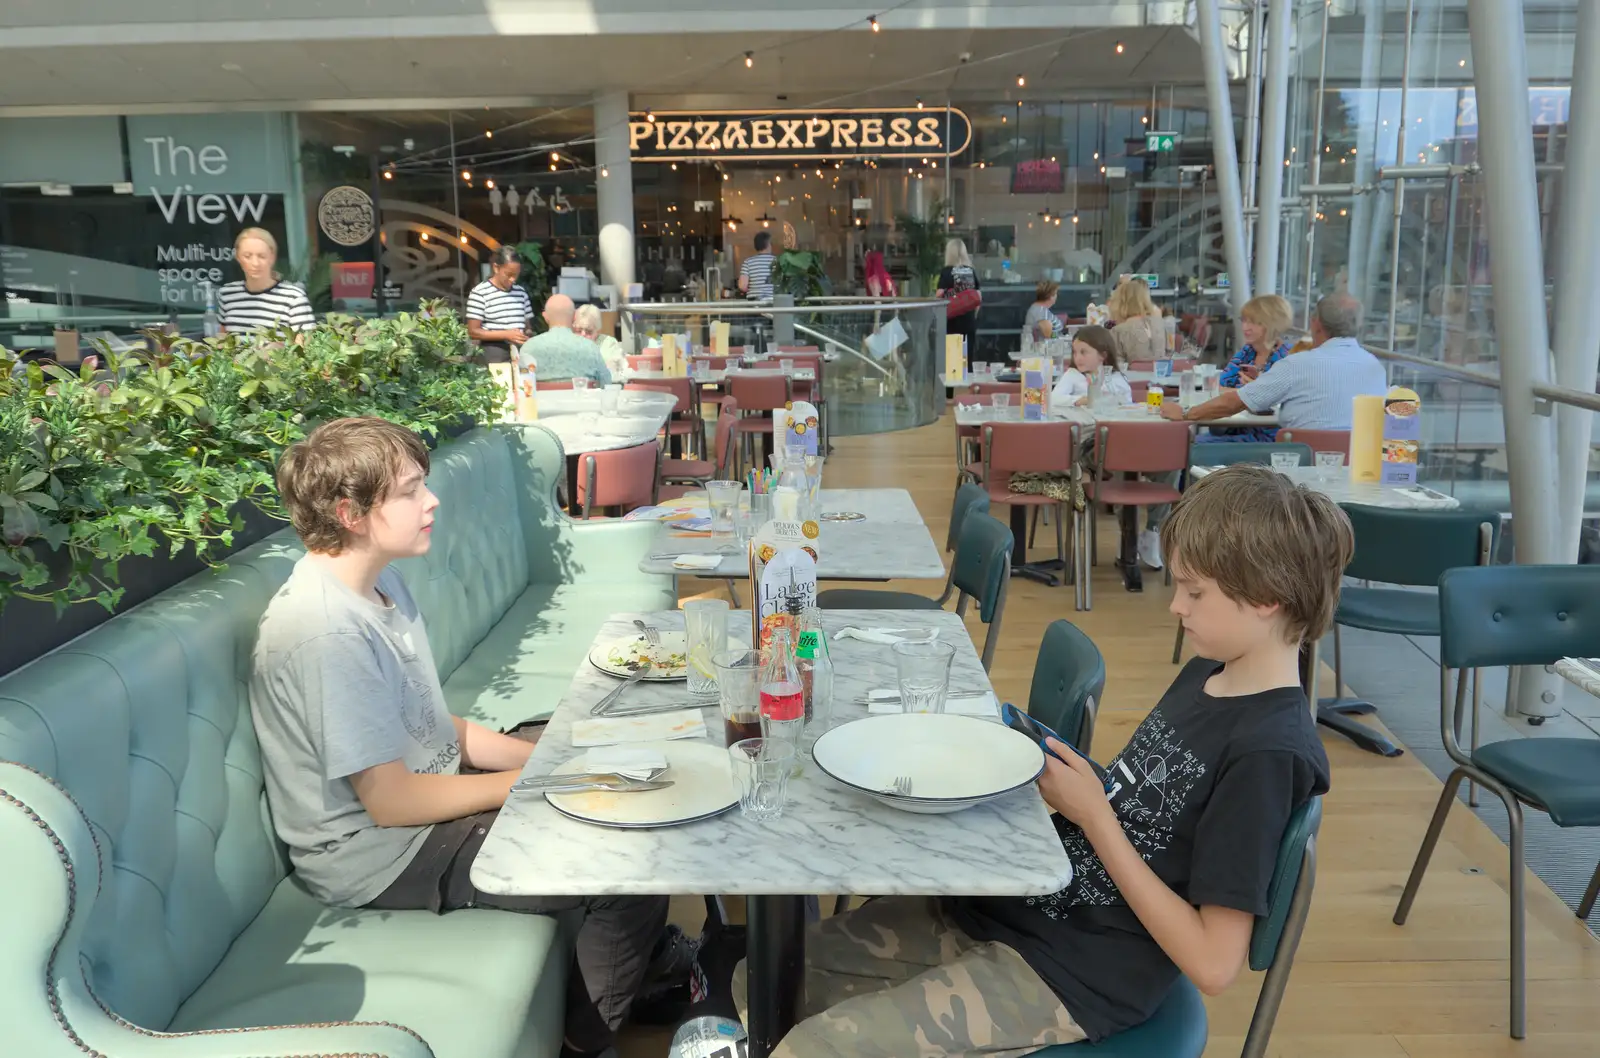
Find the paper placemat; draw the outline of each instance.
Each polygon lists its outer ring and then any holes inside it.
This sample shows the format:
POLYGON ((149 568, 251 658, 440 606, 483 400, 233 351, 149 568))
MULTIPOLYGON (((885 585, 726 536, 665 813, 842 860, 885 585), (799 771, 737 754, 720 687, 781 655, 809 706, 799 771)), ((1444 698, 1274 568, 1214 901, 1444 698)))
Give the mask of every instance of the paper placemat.
POLYGON ((646 742, 704 737, 707 733, 700 708, 686 708, 678 711, 633 717, 594 718, 575 721, 572 727, 572 746, 581 748, 638 742, 646 742))

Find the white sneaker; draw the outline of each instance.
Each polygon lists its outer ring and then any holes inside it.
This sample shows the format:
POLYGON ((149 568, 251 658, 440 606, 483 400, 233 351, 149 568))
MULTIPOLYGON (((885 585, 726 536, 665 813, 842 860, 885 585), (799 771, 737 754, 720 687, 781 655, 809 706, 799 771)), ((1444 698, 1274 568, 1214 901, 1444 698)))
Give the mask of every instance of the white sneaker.
POLYGON ((1154 569, 1162 569, 1163 565, 1160 547, 1160 539, 1159 532, 1151 530, 1143 530, 1140 535, 1138 543, 1138 551, 1140 559, 1145 566, 1154 569))

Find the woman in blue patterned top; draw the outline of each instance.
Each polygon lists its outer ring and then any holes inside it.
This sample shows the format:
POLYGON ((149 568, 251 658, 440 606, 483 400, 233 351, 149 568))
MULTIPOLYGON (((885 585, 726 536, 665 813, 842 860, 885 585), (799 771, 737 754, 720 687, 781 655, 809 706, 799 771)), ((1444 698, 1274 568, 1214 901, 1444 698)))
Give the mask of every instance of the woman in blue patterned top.
MULTIPOLYGON (((1242 307, 1240 317, 1245 344, 1232 358, 1220 374, 1219 385, 1225 388, 1238 388, 1257 378, 1289 353, 1291 345, 1286 333, 1292 324, 1292 311, 1288 302, 1280 295, 1270 294, 1252 298, 1242 307)), ((1242 427, 1238 428, 1212 428, 1196 440, 1202 441, 1275 441, 1277 429, 1273 427, 1242 427)))

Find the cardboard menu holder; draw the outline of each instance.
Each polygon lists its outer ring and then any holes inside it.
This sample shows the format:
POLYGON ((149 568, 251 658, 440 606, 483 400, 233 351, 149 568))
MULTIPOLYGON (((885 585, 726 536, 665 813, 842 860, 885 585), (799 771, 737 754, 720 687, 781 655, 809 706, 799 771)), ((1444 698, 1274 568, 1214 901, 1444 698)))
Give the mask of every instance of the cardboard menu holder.
POLYGON ((719 357, 728 357, 731 324, 724 322, 714 322, 712 326, 711 343, 713 355, 719 357))
POLYGON ((1421 400, 1415 391, 1401 386, 1390 389, 1384 401, 1383 433, 1381 450, 1380 483, 1386 486, 1412 486, 1416 485, 1419 457, 1421 400))
POLYGON ((947 335, 945 346, 945 385, 950 386, 959 386, 963 384, 967 370, 965 339, 962 335, 947 335))
POLYGON ((1051 361, 1046 357, 1030 357, 1021 361, 1022 407, 1023 421, 1042 421, 1048 416, 1048 401, 1051 389, 1051 361))
POLYGON ((1384 398, 1374 395, 1360 395, 1353 398, 1350 449, 1350 482, 1355 483, 1378 483, 1381 479, 1381 460, 1384 425, 1384 398))
MULTIPOLYGON (((752 642, 759 651, 767 646, 774 629, 788 624, 789 598, 799 595, 803 609, 816 605, 820 531, 816 522, 774 520, 763 525, 753 537, 749 554, 750 590, 752 602, 752 642)), ((798 631, 791 628, 792 638, 798 631)))
MULTIPOLYGON (((818 453, 819 433, 819 412, 812 403, 804 401, 789 401, 785 408, 774 410, 774 430, 785 439, 777 451, 781 452, 791 447, 802 447, 808 456, 814 456, 818 453)), ((781 464, 784 455, 778 455, 776 460, 781 464)))
POLYGON ((678 377, 683 359, 679 351, 678 336, 671 334, 662 334, 661 339, 662 371, 668 377, 678 377))

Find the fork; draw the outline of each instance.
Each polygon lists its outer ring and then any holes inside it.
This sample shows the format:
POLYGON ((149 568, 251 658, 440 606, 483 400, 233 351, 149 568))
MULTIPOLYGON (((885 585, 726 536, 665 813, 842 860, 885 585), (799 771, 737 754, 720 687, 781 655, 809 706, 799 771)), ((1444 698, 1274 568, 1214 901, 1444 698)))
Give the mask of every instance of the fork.
POLYGON ((644 637, 649 645, 654 646, 659 646, 661 641, 658 630, 653 626, 647 624, 643 621, 635 618, 634 623, 636 627, 644 637))
POLYGON ((895 795, 904 797, 911 795, 912 785, 912 779, 908 776, 899 776, 894 779, 891 785, 890 792, 895 795))
POLYGON ((643 679, 653 667, 653 663, 646 659, 641 659, 636 670, 621 684, 608 694, 591 709, 591 716, 606 716, 609 709, 627 689, 633 686, 643 679))

